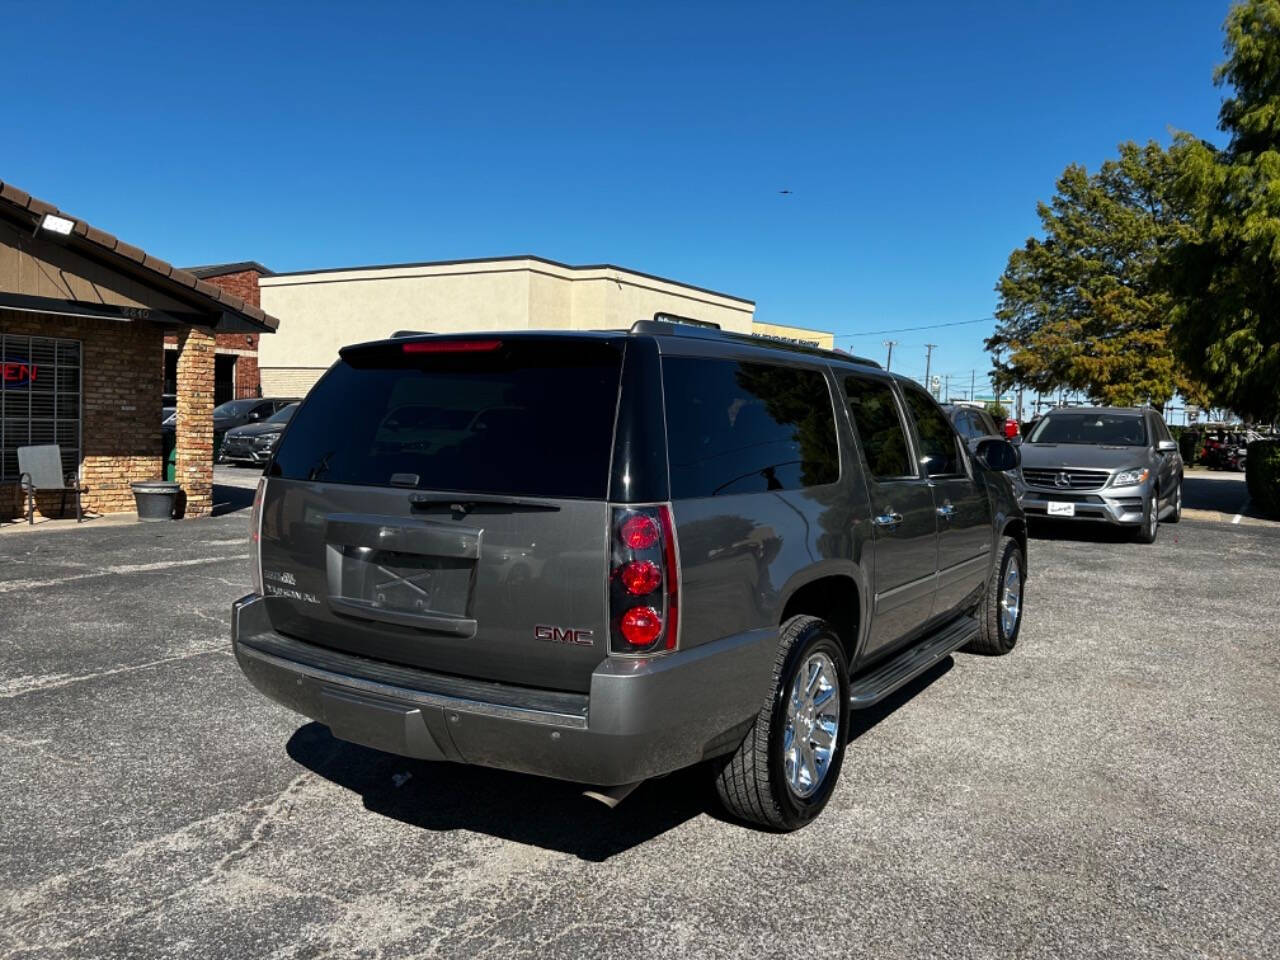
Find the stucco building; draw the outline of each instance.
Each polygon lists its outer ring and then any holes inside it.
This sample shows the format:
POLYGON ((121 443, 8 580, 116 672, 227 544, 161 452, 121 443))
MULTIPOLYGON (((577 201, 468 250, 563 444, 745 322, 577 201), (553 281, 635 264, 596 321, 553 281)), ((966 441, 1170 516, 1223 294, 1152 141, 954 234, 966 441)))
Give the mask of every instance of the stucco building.
POLYGON ((399 330, 449 333, 482 330, 556 329, 620 329, 660 312, 719 324, 723 329, 796 339, 830 348, 834 339, 830 333, 756 322, 751 300, 608 264, 573 266, 533 256, 392 265, 263 275, 259 279, 261 307, 284 322, 282 331, 261 341, 257 358, 264 395, 301 396, 335 360, 342 345, 386 337, 399 330))

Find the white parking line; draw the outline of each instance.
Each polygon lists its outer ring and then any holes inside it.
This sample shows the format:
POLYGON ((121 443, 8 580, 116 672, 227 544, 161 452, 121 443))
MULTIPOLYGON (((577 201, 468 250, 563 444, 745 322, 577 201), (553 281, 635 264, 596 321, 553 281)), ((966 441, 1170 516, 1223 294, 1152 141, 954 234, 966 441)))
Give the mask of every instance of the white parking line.
POLYGON ((1251 502, 1251 499, 1247 499, 1240 509, 1240 510, 1234 517, 1231 522, 1234 525, 1239 525, 1244 514, 1247 510, 1251 502))
POLYGON ((128 564, 105 567, 93 572, 73 575, 49 580, 20 580, 0 582, 0 593, 54 586, 64 583, 98 577, 133 573, 167 571, 179 567, 202 565, 227 561, 248 559, 250 554, 237 554, 228 556, 134 564, 128 564))

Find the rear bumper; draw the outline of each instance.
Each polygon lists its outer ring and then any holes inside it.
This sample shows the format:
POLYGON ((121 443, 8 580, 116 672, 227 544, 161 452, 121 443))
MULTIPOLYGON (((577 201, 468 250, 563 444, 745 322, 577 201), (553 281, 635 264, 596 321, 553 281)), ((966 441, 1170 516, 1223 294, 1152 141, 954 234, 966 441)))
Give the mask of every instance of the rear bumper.
POLYGON ((274 633, 266 614, 267 597, 249 596, 233 604, 232 641, 237 660, 249 681, 269 698, 329 726, 336 737, 404 756, 468 763, 596 785, 620 785, 667 773, 735 748, 749 726, 766 691, 777 643, 776 630, 753 631, 652 660, 604 660, 593 673, 589 695, 544 691, 440 675, 339 653, 274 633))

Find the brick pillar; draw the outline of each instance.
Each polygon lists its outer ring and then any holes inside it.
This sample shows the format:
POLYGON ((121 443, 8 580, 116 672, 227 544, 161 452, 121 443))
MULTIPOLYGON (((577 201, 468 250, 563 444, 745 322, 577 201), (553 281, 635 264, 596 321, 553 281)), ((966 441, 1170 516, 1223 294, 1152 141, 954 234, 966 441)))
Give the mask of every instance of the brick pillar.
POLYGON ((210 331, 194 327, 185 327, 178 333, 176 437, 176 479, 185 494, 185 518, 208 516, 212 509, 213 435, 214 377, 215 337, 210 331))

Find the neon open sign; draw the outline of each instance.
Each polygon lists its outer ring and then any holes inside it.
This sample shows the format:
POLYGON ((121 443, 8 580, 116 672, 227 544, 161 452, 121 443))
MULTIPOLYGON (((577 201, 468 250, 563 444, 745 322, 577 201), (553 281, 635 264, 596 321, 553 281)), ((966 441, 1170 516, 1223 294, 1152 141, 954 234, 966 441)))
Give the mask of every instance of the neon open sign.
POLYGON ((37 366, 24 361, 15 361, 4 361, 0 366, 0 376, 6 388, 26 387, 37 380, 37 366))

